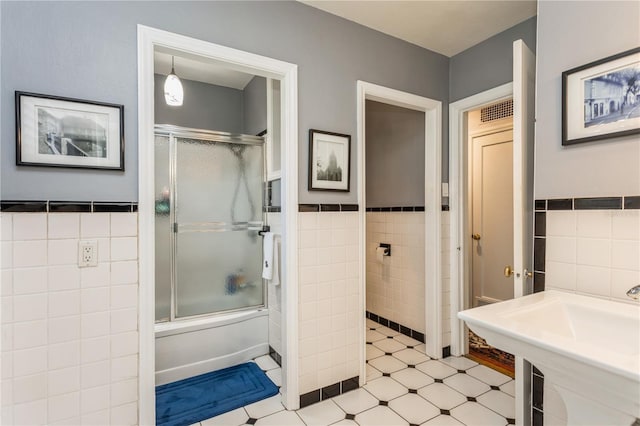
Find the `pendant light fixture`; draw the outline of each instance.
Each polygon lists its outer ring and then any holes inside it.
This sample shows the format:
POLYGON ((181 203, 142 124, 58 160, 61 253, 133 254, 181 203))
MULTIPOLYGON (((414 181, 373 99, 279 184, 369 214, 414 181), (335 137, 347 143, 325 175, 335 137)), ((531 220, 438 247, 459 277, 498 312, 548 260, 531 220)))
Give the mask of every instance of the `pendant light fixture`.
POLYGON ((184 91, 180 80, 175 73, 174 68, 174 58, 172 55, 172 66, 171 73, 167 77, 164 86, 164 90, 165 100, 167 105, 174 106, 181 106, 183 103, 184 91))

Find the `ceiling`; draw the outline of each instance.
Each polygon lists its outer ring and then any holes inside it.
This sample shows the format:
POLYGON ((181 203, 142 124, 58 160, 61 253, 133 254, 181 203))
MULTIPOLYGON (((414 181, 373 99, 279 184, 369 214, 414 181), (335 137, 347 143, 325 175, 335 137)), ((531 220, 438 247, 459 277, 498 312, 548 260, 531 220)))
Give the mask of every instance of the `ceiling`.
MULTIPOLYGON (((536 15, 536 1, 516 0, 486 1, 482 0, 457 0, 443 1, 421 0, 406 1, 400 0, 341 0, 298 0, 303 3, 436 52, 450 57, 472 46, 529 18, 536 15)), ((178 52, 162 47, 157 47, 154 56, 155 73, 165 75, 171 72, 171 58, 175 55, 175 72, 181 78, 243 90, 254 76, 249 74, 230 69, 228 64, 222 65, 212 60, 182 52, 178 52)))
POLYGON ((358 1, 350 0, 298 0, 303 3, 433 51, 451 57, 527 19, 536 15, 537 2, 526 0, 503 0, 499 1, 467 0, 434 1, 426 0, 403 1, 399 0, 358 1))

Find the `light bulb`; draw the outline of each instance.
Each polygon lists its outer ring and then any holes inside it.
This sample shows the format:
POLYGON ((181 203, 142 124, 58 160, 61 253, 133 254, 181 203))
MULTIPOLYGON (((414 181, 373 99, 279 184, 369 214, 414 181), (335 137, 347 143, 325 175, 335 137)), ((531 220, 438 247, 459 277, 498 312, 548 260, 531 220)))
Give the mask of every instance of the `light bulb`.
POLYGON ((168 75, 164 85, 164 90, 165 100, 167 105, 174 106, 180 106, 183 104, 183 100, 184 94, 182 85, 180 79, 173 73, 168 75))
POLYGON ((181 106, 183 103, 184 91, 180 80, 175 73, 174 68, 174 59, 172 56, 172 68, 171 72, 167 77, 164 86, 164 90, 165 100, 167 105, 174 106, 181 106))

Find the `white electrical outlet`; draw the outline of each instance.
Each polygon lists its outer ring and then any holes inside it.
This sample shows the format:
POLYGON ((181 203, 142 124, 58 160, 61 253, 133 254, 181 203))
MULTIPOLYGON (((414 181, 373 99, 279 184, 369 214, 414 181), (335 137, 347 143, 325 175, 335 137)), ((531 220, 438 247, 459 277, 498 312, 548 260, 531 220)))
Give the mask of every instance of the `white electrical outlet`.
POLYGON ((98 265, 97 240, 83 240, 79 242, 78 255, 78 267, 94 267, 98 265))

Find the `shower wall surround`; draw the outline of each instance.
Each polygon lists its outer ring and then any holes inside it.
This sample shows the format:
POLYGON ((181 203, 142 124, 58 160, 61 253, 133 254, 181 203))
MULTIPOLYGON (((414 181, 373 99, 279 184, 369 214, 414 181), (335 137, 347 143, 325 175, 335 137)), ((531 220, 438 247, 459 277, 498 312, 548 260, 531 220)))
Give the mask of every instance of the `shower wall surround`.
MULTIPOLYGON (((138 417, 138 275, 137 212, 95 213, 48 213, 0 213, 2 248, 2 424, 106 424, 135 425, 138 417), (98 267, 78 268, 78 244, 81 239, 97 240, 98 244, 98 267)), ((86 204, 78 204, 79 209, 86 210, 86 204)))

